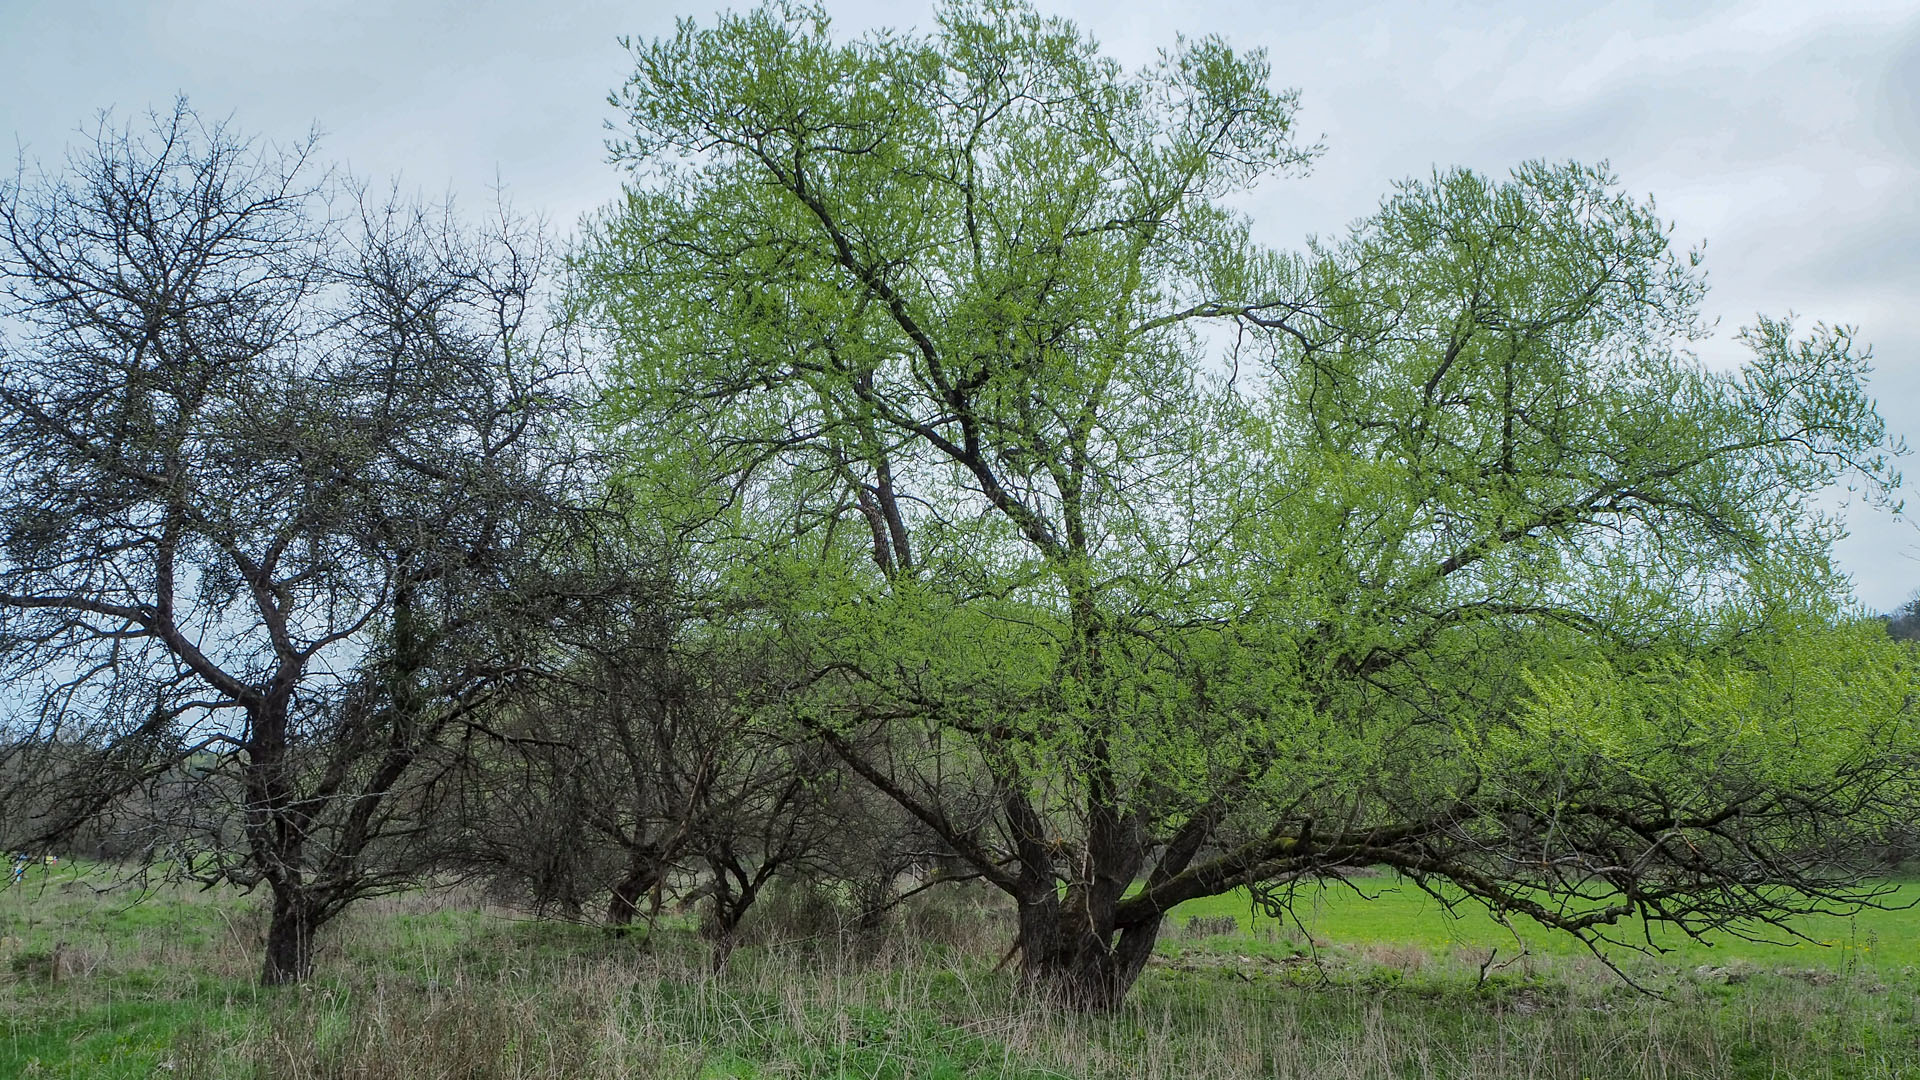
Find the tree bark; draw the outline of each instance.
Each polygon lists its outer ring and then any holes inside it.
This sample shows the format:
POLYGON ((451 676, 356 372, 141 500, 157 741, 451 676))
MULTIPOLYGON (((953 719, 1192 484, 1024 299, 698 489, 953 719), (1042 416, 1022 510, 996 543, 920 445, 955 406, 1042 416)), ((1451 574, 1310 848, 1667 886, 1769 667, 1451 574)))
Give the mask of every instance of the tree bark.
POLYGON ((702 925, 703 936, 708 938, 713 950, 711 970, 716 974, 723 970, 737 942, 740 924, 779 864, 776 860, 763 862, 752 872, 729 851, 709 857, 709 864, 715 875, 707 915, 702 925))
POLYGON ((1022 984, 1029 990, 1065 1008, 1085 1012, 1107 1012, 1119 1006, 1149 960, 1161 926, 1158 918, 1139 925, 1120 928, 1089 923, 1084 913, 1062 903, 1050 915, 1044 911, 1048 904, 1023 905, 1017 944, 1022 957, 1022 984), (1031 906, 1035 916, 1026 915, 1031 906))
POLYGON ((267 934, 261 980, 265 986, 281 986, 305 982, 311 979, 315 936, 321 922, 316 905, 298 890, 275 893, 271 919, 267 934))
POLYGON ((608 924, 615 927, 629 926, 639 915, 639 905, 641 898, 651 893, 660 879, 662 868, 660 861, 648 855, 635 853, 630 861, 628 875, 613 887, 607 914, 608 924))

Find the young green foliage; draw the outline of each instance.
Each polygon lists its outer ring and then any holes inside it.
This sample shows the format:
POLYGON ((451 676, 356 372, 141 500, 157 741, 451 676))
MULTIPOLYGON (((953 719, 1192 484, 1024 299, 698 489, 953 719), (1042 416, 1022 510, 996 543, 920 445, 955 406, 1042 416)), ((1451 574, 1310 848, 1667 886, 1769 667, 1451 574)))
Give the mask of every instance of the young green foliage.
MULTIPOLYGON (((1406 186, 1345 240, 1292 260, 1261 249, 1220 198, 1311 159, 1291 137, 1294 96, 1270 89, 1267 61, 1211 39, 1181 42, 1147 70, 1127 74, 1073 27, 1013 3, 943 6, 934 32, 836 41, 819 9, 775 5, 634 47, 636 76, 614 96, 632 131, 613 150, 632 171, 626 199, 597 220, 576 265, 580 309, 614 350, 606 417, 663 507, 698 499, 714 573, 777 583, 769 627, 807 672, 788 709, 1020 906, 1021 961, 1030 979, 1082 1007, 1110 1007, 1139 973, 1165 911, 1183 900, 1383 862, 1592 939, 1652 894, 1700 927, 1848 897, 1846 879, 1787 843, 1792 827, 1742 832, 1713 816, 1748 789, 1707 785, 1682 809, 1611 756, 1597 772, 1566 773, 1534 732, 1582 669, 1642 678, 1667 658, 1766 677, 1786 656, 1744 647, 1752 635, 1827 634, 1846 590, 1826 559, 1836 526, 1809 509, 1811 496, 1844 472, 1890 491, 1886 438, 1847 334, 1761 323, 1747 369, 1707 372, 1686 353, 1703 284, 1656 217, 1598 169, 1530 164, 1502 183, 1459 171, 1406 186), (1725 825, 1727 847, 1688 861, 1673 837, 1725 825), (1606 894, 1630 901, 1571 916, 1552 899, 1606 894), (1594 801, 1561 790, 1593 781, 1594 801)), ((1874 763, 1851 806, 1893 806, 1906 704, 1873 694, 1881 719, 1844 759, 1874 763)), ((1806 828, 1839 826, 1839 804, 1802 799, 1817 776, 1751 772, 1806 828)), ((1869 648, 1889 687, 1912 675, 1869 648)))

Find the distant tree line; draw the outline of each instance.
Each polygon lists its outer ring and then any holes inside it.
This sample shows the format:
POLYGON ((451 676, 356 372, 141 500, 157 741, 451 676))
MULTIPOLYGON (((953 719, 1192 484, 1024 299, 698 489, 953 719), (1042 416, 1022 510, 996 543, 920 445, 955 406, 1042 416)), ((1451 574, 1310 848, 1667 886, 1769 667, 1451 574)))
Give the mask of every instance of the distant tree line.
POLYGON ((1920 594, 1917 594, 1903 605, 1886 615, 1884 619, 1889 636, 1898 641, 1913 641, 1920 640, 1920 594))

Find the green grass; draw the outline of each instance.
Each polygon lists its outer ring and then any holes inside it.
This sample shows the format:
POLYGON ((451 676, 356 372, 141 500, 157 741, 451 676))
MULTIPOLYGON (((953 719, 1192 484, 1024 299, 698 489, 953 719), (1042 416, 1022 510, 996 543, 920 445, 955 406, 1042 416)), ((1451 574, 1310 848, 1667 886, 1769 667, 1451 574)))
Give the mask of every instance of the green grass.
MULTIPOLYGON (((1884 1080, 1920 1076, 1920 978, 1893 963, 1913 948, 1913 913, 1863 915, 1856 932, 1898 944, 1850 953, 1741 946, 1736 958, 1754 967, 1732 981, 1695 977, 1690 953, 1647 962, 1666 998, 1640 995, 1597 964, 1544 937, 1525 961, 1481 975, 1482 945, 1512 945, 1508 931, 1484 919, 1449 920, 1432 902, 1385 879, 1367 879, 1371 902, 1338 889, 1302 895, 1301 928, 1249 917, 1244 896, 1185 906, 1125 1008, 1110 1016, 1063 1016, 1021 996, 1010 972, 994 969, 1006 941, 1005 912, 967 892, 927 894, 894 935, 880 940, 743 946, 722 975, 708 972, 706 948, 676 923, 646 942, 588 928, 533 921, 456 890, 371 900, 324 934, 316 979, 307 987, 265 992, 254 985, 263 920, 255 898, 164 887, 137 905, 72 868, 22 889, 0 889, 0 1077, 383 1080, 387 1078, 848 1077, 909 1079, 1090 1077, 1444 1077, 1456 1080, 1647 1080, 1677 1077, 1884 1080), (1187 914, 1237 916, 1240 933, 1200 938, 1179 930, 1187 914), (1835 956, 1874 957, 1848 967, 1835 956)), ((762 940, 805 938, 798 925, 768 926, 762 940)), ((1700 953, 1719 963, 1737 955, 1724 946, 1700 953)))
MULTIPOLYGON (((1471 900, 1449 908, 1408 882, 1384 875, 1339 883, 1302 885, 1289 917, 1274 918, 1257 909, 1245 891, 1189 902, 1174 911, 1176 929, 1190 917, 1234 916, 1243 932, 1260 944, 1277 941, 1284 948, 1304 946, 1309 939, 1332 944, 1413 946, 1435 953, 1460 952, 1482 956, 1495 947, 1515 956, 1523 948, 1537 955, 1563 957, 1586 956, 1586 948, 1568 935, 1547 930, 1521 916, 1504 926, 1471 900)), ((1818 916, 1795 920, 1792 927, 1811 940, 1798 940, 1774 927, 1756 926, 1750 932, 1774 941, 1755 941, 1724 933, 1699 942, 1667 927, 1656 927, 1651 939, 1660 951, 1645 957, 1629 949, 1609 950, 1609 955, 1626 967, 1722 965, 1737 962, 1765 968, 1816 968, 1897 973, 1920 969, 1920 907, 1898 907, 1920 903, 1920 881, 1901 880, 1884 900, 1896 910, 1868 909, 1850 917, 1818 916)), ((1640 941, 1645 926, 1633 919, 1615 931, 1624 940, 1640 941)))

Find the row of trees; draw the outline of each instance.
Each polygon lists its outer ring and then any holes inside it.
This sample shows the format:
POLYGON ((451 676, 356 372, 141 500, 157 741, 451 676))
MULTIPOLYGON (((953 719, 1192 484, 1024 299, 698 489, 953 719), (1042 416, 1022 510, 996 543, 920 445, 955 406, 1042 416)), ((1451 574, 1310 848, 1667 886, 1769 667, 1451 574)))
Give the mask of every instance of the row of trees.
POLYGON ((1920 593, 1885 617, 1888 634, 1896 639, 1909 641, 1920 640, 1920 593))
POLYGON ((266 152, 180 110, 140 136, 110 129, 62 175, 21 177, 0 198, 0 268, 15 336, 0 364, 0 642, 8 667, 10 830, 54 837, 113 808, 165 808, 152 851, 185 874, 269 890, 268 982, 305 978, 315 930, 355 899, 442 869, 488 869, 554 909, 628 923, 698 879, 721 956, 754 899, 781 874, 833 875, 879 910, 905 869, 935 858, 1011 897, 1026 980, 1073 1007, 1108 1008, 1126 995, 1173 905, 1241 887, 1280 907, 1296 883, 1370 864, 1607 947, 1638 922, 1739 933, 1875 899, 1858 859, 1920 805, 1914 659, 1853 610, 1815 495, 1844 478, 1887 500, 1899 483, 1850 333, 1761 319, 1739 371, 1700 366, 1697 262, 1602 169, 1528 164, 1501 182, 1459 170, 1406 184, 1346 236, 1291 256, 1264 249, 1225 199, 1311 161, 1264 60, 1205 38, 1128 74, 1070 25, 1014 4, 958 4, 929 33, 836 40, 819 10, 773 6, 633 47, 637 74, 620 91, 627 198, 586 224, 551 295, 540 285, 547 244, 504 218, 481 230, 313 172, 309 150, 266 152))

